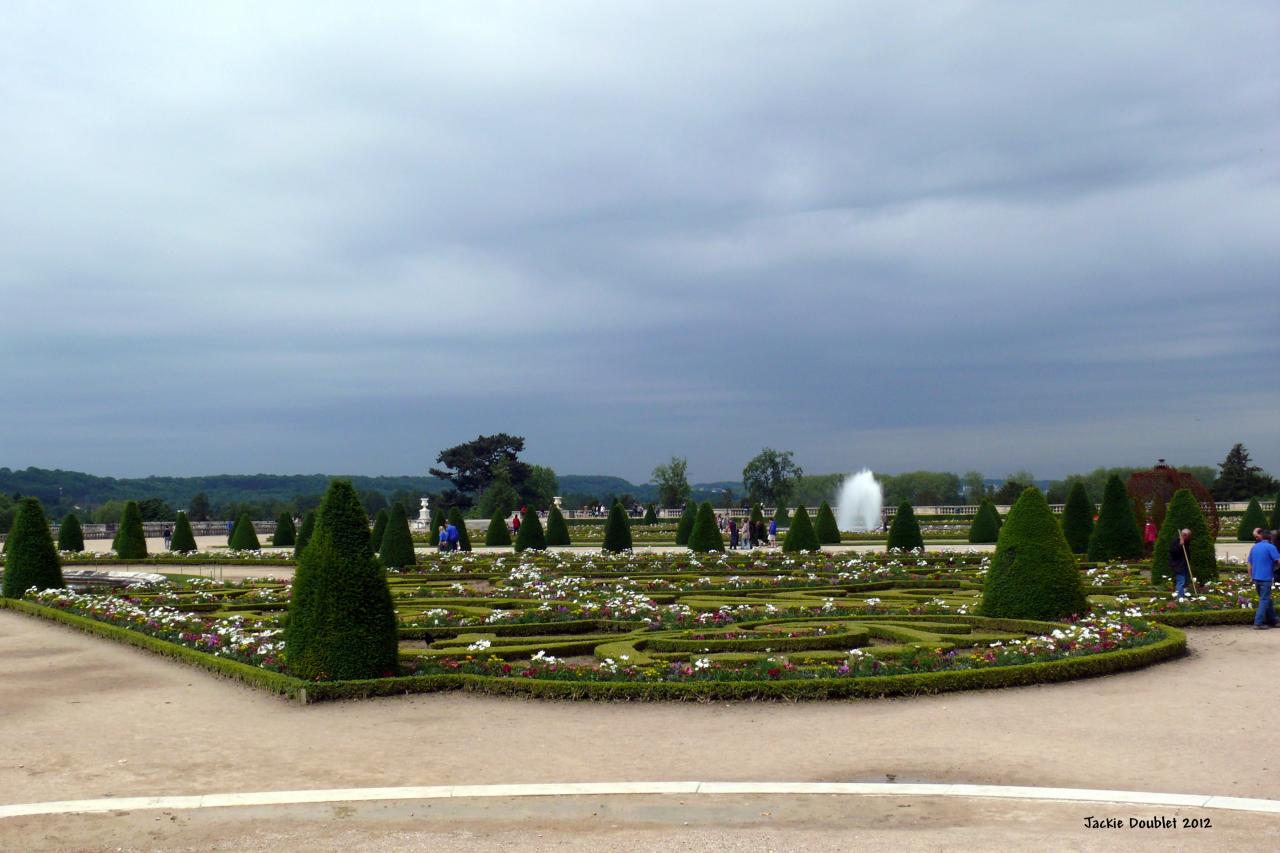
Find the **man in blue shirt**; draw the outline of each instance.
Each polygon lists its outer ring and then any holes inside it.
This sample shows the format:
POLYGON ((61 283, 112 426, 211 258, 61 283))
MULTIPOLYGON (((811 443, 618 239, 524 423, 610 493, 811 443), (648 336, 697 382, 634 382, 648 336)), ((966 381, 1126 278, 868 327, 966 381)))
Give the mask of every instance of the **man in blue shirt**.
POLYGON ((459 533, 457 528, 454 523, 449 522, 447 526, 447 535, 448 551, 454 551, 458 550, 459 544, 459 533))
POLYGON ((1254 621, 1254 629, 1263 629, 1275 627, 1278 622, 1272 599, 1272 591, 1276 562, 1280 560, 1280 551, 1269 540, 1269 532, 1258 529, 1254 531, 1257 540, 1249 552, 1248 559, 1251 570, 1251 576, 1259 596, 1259 602, 1254 621))

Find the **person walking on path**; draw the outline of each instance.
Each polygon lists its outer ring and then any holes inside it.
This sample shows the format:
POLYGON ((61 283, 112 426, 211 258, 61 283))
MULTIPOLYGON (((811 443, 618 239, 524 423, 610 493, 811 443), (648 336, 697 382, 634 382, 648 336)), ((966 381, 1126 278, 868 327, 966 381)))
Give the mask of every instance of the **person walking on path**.
POLYGON ((448 525, 443 525, 439 530, 438 551, 442 553, 448 550, 449 546, 448 533, 448 525))
POLYGON ((776 545, 778 528, 776 518, 770 520, 768 530, 768 541, 771 546, 776 545))
POLYGON ((1269 539, 1269 531, 1258 529, 1254 531, 1256 540, 1248 555, 1252 579, 1259 598, 1258 605, 1254 620, 1254 628, 1260 630, 1276 627, 1277 618, 1273 603, 1272 592, 1276 564, 1280 559, 1280 551, 1269 539))
POLYGON ((1147 554, 1152 554, 1154 550, 1154 545, 1157 540, 1158 534, 1157 528, 1153 521, 1148 520, 1145 525, 1143 534, 1143 538, 1145 549, 1147 554))
POLYGON ((1190 540, 1191 530, 1183 528, 1170 548, 1169 559, 1170 568, 1175 578, 1176 597, 1180 601, 1185 599, 1187 582, 1190 571, 1187 558, 1186 543, 1190 540))
POLYGON ((447 545, 446 550, 451 551, 457 551, 459 547, 459 541, 460 537, 458 529, 451 520, 447 525, 446 530, 446 539, 447 545))
POLYGON ((170 550, 171 546, 172 530, 167 524, 163 529, 163 540, 165 549, 170 550))
POLYGON ((739 533, 738 526, 735 520, 731 518, 728 523, 728 527, 730 542, 730 550, 737 550, 739 542, 739 533))

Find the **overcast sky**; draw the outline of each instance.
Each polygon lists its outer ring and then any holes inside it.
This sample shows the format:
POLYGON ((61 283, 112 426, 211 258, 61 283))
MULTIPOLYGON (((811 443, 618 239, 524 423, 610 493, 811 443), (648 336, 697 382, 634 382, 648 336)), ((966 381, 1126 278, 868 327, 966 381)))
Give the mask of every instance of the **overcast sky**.
POLYGON ((596 3, 9 3, 0 17, 0 467, 61 467, 113 475, 267 472, 423 473, 441 448, 493 431, 527 436, 527 457, 564 473, 609 473, 644 482, 655 464, 683 454, 693 480, 732 479, 763 445, 791 450, 806 471, 945 469, 1052 476, 1114 464, 1216 464, 1238 440, 1273 474, 1280 469, 1280 19, 1274 2, 596 3))

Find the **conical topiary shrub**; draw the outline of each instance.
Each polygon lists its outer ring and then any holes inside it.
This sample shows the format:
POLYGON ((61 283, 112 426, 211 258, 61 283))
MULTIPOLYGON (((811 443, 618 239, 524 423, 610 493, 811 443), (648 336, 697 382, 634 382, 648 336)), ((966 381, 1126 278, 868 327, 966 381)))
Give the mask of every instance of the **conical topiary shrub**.
POLYGON ((968 540, 971 544, 993 544, 997 542, 1001 523, 998 509, 990 499, 984 497, 969 529, 968 540))
POLYGON ((177 553, 195 553, 198 548, 190 522, 185 512, 179 510, 170 543, 170 551, 177 553))
POLYGON ((833 512, 827 501, 823 501, 820 505, 814 527, 819 543, 826 545, 837 545, 841 543, 841 535, 833 512))
POLYGON ((765 517, 761 504, 757 503, 751 507, 750 521, 754 523, 755 522, 763 521, 765 517))
POLYGON ((68 513, 63 520, 59 528, 57 550, 61 552, 70 552, 79 553, 84 551, 83 530, 78 518, 74 513, 68 513))
POLYGON ((380 552, 383 538, 390 515, 388 508, 382 508, 377 512, 372 529, 371 536, 371 547, 374 552, 380 552))
POLYGON ((654 504, 648 504, 644 517, 644 524, 649 525, 654 525, 659 523, 659 518, 654 504))
POLYGON ((1150 515, 1150 519, 1158 531, 1163 525, 1167 510, 1166 502, 1162 494, 1158 492, 1153 499, 1150 515))
POLYGON ((515 539, 514 546, 516 552, 521 552, 527 550, 545 551, 547 547, 544 531, 536 511, 526 508, 521 517, 521 524, 515 539))
POLYGON ((548 546, 554 546, 563 547, 571 545, 571 541, 566 523, 559 508, 553 504, 549 512, 545 533, 548 546))
POLYGON ((723 540, 718 525, 714 510, 709 502, 703 502, 698 508, 694 523, 688 539, 688 546, 690 550, 698 553, 709 552, 721 552, 725 551, 723 540))
POLYGON ((910 550, 923 550, 924 546, 922 534, 912 506, 909 502, 903 501, 894 517, 889 530, 887 542, 887 549, 910 550))
POLYGON ((446 516, 442 508, 438 506, 433 510, 431 516, 430 537, 429 541, 433 544, 438 543, 440 529, 446 525, 446 516))
POLYGON ((373 555, 369 536, 368 519, 354 488, 346 481, 332 481, 319 510, 315 528, 298 561, 285 632, 285 661, 290 675, 313 681, 367 679, 396 675, 398 660, 398 640, 395 610, 383 569, 373 555))
POLYGON ((617 553, 632 551, 633 546, 630 525, 624 509, 619 501, 613 501, 605 527, 602 550, 606 552, 617 553))
POLYGON ((1273 508, 1269 521, 1269 528, 1274 531, 1280 528, 1280 493, 1276 493, 1273 508))
POLYGON ((788 527, 791 523, 789 514, 785 504, 780 504, 776 509, 772 520, 775 522, 780 533, 784 529, 788 527))
POLYGON ((296 530, 291 513, 283 511, 278 517, 276 526, 271 543, 273 547, 293 547, 296 543, 296 530))
POLYGON ((1179 489, 1169 502, 1164 523, 1160 529, 1154 548, 1151 567, 1152 585, 1161 585, 1172 576, 1169 559, 1171 548, 1177 540, 1181 529, 1191 530, 1191 537, 1186 546, 1192 574, 1198 584, 1218 580, 1218 571, 1214 542, 1209 533, 1208 525, 1199 504, 1191 491, 1187 489, 1179 489))
POLYGON ((492 518, 485 536, 485 545, 489 547, 497 547, 510 546, 512 541, 506 521, 505 513, 499 508, 492 518))
POLYGON ((1027 488, 1012 507, 1001 530, 996 549, 984 583, 981 613, 986 617, 1043 620, 1058 620, 1086 612, 1088 606, 1077 561, 1059 525, 1042 493, 1033 486, 1027 488))
POLYGON ((1237 541, 1253 542, 1253 529, 1266 526, 1266 517, 1257 498, 1252 498, 1241 518, 1240 525, 1237 535, 1237 541))
POLYGON ((242 513, 234 527, 228 546, 232 551, 261 551, 261 546, 251 519, 248 513, 242 513))
POLYGON ((297 536, 294 552, 295 559, 299 558, 309 541, 313 533, 317 520, 318 514, 317 510, 310 510, 304 517, 297 536))
POLYGON ((453 524, 458 532, 458 551, 470 552, 472 547, 466 523, 461 511, 456 507, 451 507, 448 514, 449 523, 453 524))
POLYGON ((1094 525, 1093 520, 1095 509, 1082 482, 1076 480, 1069 492, 1063 510, 1061 522, 1064 536, 1073 553, 1082 554, 1087 552, 1094 525))
POLYGON ((811 522, 805 507, 798 506, 786 534, 782 550, 785 552, 820 551, 820 544, 818 536, 811 522))
POLYGON ((128 501, 125 506, 118 531, 114 541, 115 550, 119 559, 132 560, 147 558, 148 554, 144 530, 138 505, 135 501, 128 501))
POLYGON ((1112 475, 1107 482, 1097 522, 1092 533, 1087 552, 1088 560, 1092 562, 1105 562, 1111 560, 1141 558, 1144 554, 1142 536, 1135 519, 1132 506, 1125 488, 1118 475, 1112 475))
POLYGON ((5 553, 3 586, 0 591, 5 598, 21 598, 26 591, 34 587, 39 590, 65 587, 61 572, 61 565, 42 506, 35 497, 20 498, 14 521, 5 541, 5 553))
POLYGON ((379 556, 383 565, 387 568, 402 569, 416 565, 416 556, 406 512, 402 504, 397 501, 388 512, 380 544, 379 556))
POLYGON ((697 507, 692 502, 686 505, 677 525, 675 545, 680 546, 688 546, 690 536, 697 516, 697 507))

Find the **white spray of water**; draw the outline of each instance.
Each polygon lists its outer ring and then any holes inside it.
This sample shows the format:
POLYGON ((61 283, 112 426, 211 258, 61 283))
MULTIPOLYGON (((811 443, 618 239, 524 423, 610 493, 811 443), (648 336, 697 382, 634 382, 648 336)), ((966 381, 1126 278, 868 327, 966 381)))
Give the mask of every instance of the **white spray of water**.
POLYGON ((875 479, 871 471, 865 468, 846 478, 840 488, 836 512, 838 526, 841 531, 869 531, 880 528, 883 502, 883 492, 881 484, 875 479))

